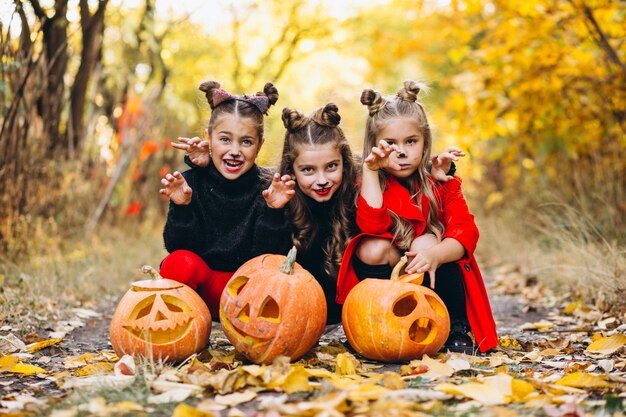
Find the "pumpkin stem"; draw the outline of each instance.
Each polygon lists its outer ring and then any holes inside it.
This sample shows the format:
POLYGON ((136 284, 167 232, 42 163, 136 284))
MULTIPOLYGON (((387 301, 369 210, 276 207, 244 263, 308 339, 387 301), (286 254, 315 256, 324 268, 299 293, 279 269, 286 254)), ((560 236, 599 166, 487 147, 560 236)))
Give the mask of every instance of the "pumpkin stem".
POLYGON ((400 259, 401 260, 397 263, 392 271, 390 279, 393 281, 398 280, 401 269, 405 266, 408 261, 407 255, 403 255, 400 259))
POLYGON ((162 278, 156 270, 152 267, 148 265, 144 265, 141 269, 141 272, 145 274, 149 274, 153 280, 157 280, 162 279, 162 278))
POLYGON ((292 275, 294 271, 294 263, 296 258, 297 252, 297 250, 295 246, 293 246, 288 253, 287 257, 285 261, 281 267, 279 269, 280 272, 290 275, 292 275))

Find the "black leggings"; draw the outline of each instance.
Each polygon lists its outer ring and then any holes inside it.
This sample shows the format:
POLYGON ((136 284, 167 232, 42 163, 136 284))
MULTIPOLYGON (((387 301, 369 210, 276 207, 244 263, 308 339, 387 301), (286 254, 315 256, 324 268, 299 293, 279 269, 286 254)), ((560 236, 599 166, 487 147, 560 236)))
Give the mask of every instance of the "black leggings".
MULTIPOLYGON (((446 306, 452 321, 457 320, 467 322, 466 309, 466 303, 464 291, 463 274, 458 264, 453 262, 441 265, 437 270, 436 275, 435 292, 442 300, 446 306)), ((391 275, 392 269, 390 265, 370 265, 365 263, 356 256, 352 259, 354 271, 359 280, 370 278, 388 279, 391 275)), ((430 288, 430 277, 426 272, 422 285, 430 288)))

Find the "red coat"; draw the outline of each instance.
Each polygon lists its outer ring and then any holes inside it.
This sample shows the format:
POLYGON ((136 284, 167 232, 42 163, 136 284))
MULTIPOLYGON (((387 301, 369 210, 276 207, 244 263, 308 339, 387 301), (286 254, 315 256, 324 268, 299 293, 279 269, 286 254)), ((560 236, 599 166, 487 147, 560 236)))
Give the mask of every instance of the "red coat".
MULTIPOLYGON (((456 262, 460 267, 464 277, 467 317, 480 351, 485 352, 497 346, 498 342, 495 323, 484 283, 474 255, 479 233, 461 190, 461 179, 456 177, 448 182, 434 184, 434 191, 440 203, 439 212, 439 219, 445 226, 445 232, 441 239, 449 237, 458 240, 465 249, 465 256, 456 262)), ((413 223, 416 236, 422 235, 426 228, 426 220, 429 207, 427 197, 424 196, 422 201, 423 213, 412 201, 409 191, 393 177, 389 177, 383 196, 383 208, 373 208, 359 195, 357 215, 357 224, 362 232, 350 241, 344 254, 337 281, 337 302, 343 304, 349 292, 359 281, 352 267, 351 259, 361 239, 366 236, 373 236, 392 239, 394 234, 390 231, 393 223, 388 209, 413 223)))

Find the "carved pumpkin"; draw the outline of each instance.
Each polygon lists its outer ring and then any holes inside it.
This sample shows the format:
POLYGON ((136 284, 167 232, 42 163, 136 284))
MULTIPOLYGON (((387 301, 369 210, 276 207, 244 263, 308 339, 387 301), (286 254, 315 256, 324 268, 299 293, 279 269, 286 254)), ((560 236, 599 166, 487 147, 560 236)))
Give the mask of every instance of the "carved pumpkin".
POLYGON ((346 336, 351 346, 365 358, 388 362, 398 362, 421 358, 423 354, 433 355, 443 346, 449 334, 450 322, 447 309, 440 297, 429 288, 422 286, 423 274, 408 274, 398 277, 400 271, 407 261, 405 255, 394 269, 390 280, 368 278, 362 281, 351 290, 345 301, 342 314, 342 321, 346 336))
POLYGON ((327 316, 327 308, 324 293, 320 285, 312 275, 295 262, 296 249, 292 248, 287 257, 280 255, 262 255, 249 260, 237 270, 223 291, 220 302, 220 319, 224 333, 236 349, 253 362, 260 364, 270 363, 279 355, 289 356, 294 361, 309 350, 319 339, 324 330, 327 316))
POLYGON ((132 354, 156 360, 164 360, 177 361, 182 360, 202 349, 207 343, 211 328, 211 315, 205 303, 193 289, 177 281, 161 278, 155 270, 145 265, 142 272, 153 274, 153 279, 134 282, 131 287, 122 298, 113 316, 110 327, 110 335, 111 343, 117 355, 132 354))

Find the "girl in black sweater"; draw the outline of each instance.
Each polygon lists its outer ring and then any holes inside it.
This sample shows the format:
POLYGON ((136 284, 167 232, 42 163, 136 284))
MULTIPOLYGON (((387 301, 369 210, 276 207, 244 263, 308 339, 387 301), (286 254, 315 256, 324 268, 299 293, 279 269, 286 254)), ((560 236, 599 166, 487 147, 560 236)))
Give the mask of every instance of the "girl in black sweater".
POLYGON ((160 275, 182 282, 197 290, 209 307, 214 321, 218 318, 220 296, 224 287, 234 271, 249 259, 265 253, 286 253, 291 246, 289 223, 282 208, 293 194, 295 183, 287 176, 282 177, 256 165, 255 161, 263 141, 263 116, 279 97, 276 88, 270 83, 265 84, 264 92, 249 96, 235 96, 219 88, 219 83, 211 81, 202 84, 199 89, 204 92, 212 111, 208 127, 209 141, 181 138, 181 143, 174 146, 187 152, 186 161, 193 169, 183 172, 168 173, 162 180, 161 193, 171 200, 163 235, 166 248, 170 253, 161 264, 160 275))

